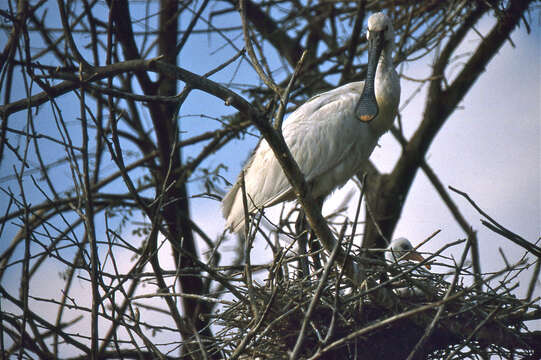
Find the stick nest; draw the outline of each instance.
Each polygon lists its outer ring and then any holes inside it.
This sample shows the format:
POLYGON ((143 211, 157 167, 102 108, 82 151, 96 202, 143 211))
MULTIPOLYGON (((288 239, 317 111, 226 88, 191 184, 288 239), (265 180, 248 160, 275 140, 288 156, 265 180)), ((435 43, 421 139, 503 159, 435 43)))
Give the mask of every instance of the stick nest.
POLYGON ((365 271, 365 280, 356 286, 340 272, 340 267, 334 266, 322 284, 323 269, 316 270, 308 277, 285 275, 282 270, 270 272, 265 285, 255 284, 250 288, 243 287, 247 301, 236 301, 218 314, 217 324, 223 328, 216 336, 222 339, 223 353, 243 359, 289 359, 297 342, 302 342, 296 358, 325 359, 408 359, 442 359, 477 358, 495 355, 505 358, 537 358, 541 352, 541 333, 528 331, 527 321, 540 318, 541 310, 538 303, 519 299, 510 294, 516 275, 525 268, 524 261, 497 273, 485 274, 476 282, 469 268, 460 268, 454 264, 446 274, 424 270, 419 264, 407 263, 390 267, 382 264, 365 271), (301 335, 303 322, 306 328, 301 335), (497 284, 492 284, 493 279, 498 279, 497 284), (308 310, 313 301, 313 310, 308 310))

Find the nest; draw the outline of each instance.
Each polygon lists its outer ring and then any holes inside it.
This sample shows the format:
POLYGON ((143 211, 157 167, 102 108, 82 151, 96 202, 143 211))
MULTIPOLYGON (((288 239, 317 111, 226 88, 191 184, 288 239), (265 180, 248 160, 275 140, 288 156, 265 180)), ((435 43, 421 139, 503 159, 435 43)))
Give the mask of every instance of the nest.
POLYGON ((218 338, 222 339, 222 353, 243 359, 289 359, 297 345, 296 358, 321 359, 439 359, 478 358, 497 355, 503 358, 538 358, 541 353, 541 333, 528 331, 526 321, 540 316, 541 308, 530 301, 518 299, 509 292, 513 272, 520 271, 520 265, 484 276, 482 280, 483 289, 474 281, 470 270, 456 267, 444 275, 424 270, 420 264, 406 263, 399 265, 371 266, 360 285, 355 285, 340 272, 340 267, 335 265, 323 277, 324 269, 315 270, 311 276, 283 276, 283 273, 270 271, 266 284, 244 288, 246 301, 237 301, 219 313, 217 323, 221 328, 218 338), (505 280, 493 288, 491 280, 503 275, 505 280))

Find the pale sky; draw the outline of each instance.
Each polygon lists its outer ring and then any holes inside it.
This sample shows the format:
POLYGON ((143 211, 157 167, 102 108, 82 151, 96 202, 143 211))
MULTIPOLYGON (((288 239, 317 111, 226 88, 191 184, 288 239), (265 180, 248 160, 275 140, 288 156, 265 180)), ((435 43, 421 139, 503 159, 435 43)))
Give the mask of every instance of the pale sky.
MULTIPOLYGON (((541 234, 541 59, 541 32, 539 23, 532 23, 532 34, 527 35, 523 27, 513 33, 511 37, 517 48, 512 48, 508 41, 490 64, 464 100, 437 136, 426 158, 445 186, 450 185, 468 193, 480 207, 502 224, 531 242, 535 242, 541 234)), ((438 249, 445 244, 465 236, 422 172, 419 172, 410 193, 394 237, 407 237, 415 245, 438 229, 443 231, 420 250, 431 252, 438 249)), ((522 249, 496 234, 485 229, 480 223, 481 216, 462 198, 453 193, 452 197, 467 220, 478 231, 483 271, 500 270, 504 264, 497 248, 502 249, 510 262, 516 261, 523 253, 522 249)), ((198 91, 198 96, 189 99, 181 115, 185 116, 182 125, 187 137, 215 128, 215 124, 198 116, 202 114, 218 117, 228 110, 222 102, 198 91)), ((230 168, 223 174, 230 182, 234 182, 242 164, 257 142, 256 136, 230 142, 222 152, 204 164, 211 167, 223 162, 230 168)), ((232 54, 207 56, 209 52, 219 47, 219 43, 206 42, 190 47, 190 56, 181 56, 179 65, 200 75, 221 63, 232 54)), ((217 201, 197 198, 192 201, 193 219, 214 238, 222 233, 225 222, 221 215, 220 205, 217 201)), ((63 283, 57 274, 65 268, 48 263, 32 283, 32 290, 44 298, 58 297, 63 283)), ((380 141, 371 158, 379 169, 385 172, 392 168, 400 147, 388 133, 380 141)), ((401 112, 405 134, 408 138, 420 122, 424 104, 424 97, 422 93, 401 112)), ((404 73, 410 77, 425 78, 430 72, 429 62, 405 64, 404 73)), ((332 210, 352 185, 350 183, 335 193, 326 201, 324 211, 332 210)), ((254 251, 252 262, 256 263, 270 258, 270 250, 261 244, 254 251)), ((87 283, 79 279, 76 287, 80 293, 80 304, 89 304, 87 283)), ((402 80, 402 102, 415 90, 418 84, 402 80)), ((523 296, 532 272, 526 271, 520 277, 521 286, 517 294, 523 296)), ((249 71, 237 75, 234 82, 254 82, 254 73, 249 71)), ((163 249, 162 266, 172 269, 174 265, 167 249, 163 249)), ((231 79, 231 71, 215 76, 214 80, 226 82, 231 79)), ((16 295, 19 281, 14 271, 10 286, 16 295)), ((198 153, 202 144, 186 149, 185 157, 198 153)), ((128 254, 119 265, 126 270, 132 262, 128 254)), ((201 186, 191 183, 189 189, 192 195, 201 192, 201 186)), ((6 241, 13 232, 6 232, 0 250, 4 250, 7 245, 6 241)), ((478 37, 471 35, 469 42, 473 47, 479 42, 478 37)), ((459 258, 461 248, 445 253, 459 258)), ((18 93, 17 99, 24 96, 23 89, 15 89, 18 93)), ((484 21, 478 29, 483 32, 488 22, 484 21)), ((541 286, 537 286, 535 296, 541 295, 541 286)), ((350 212, 352 218, 356 204, 352 204, 350 212)), ((55 317, 54 311, 45 316, 55 317)))

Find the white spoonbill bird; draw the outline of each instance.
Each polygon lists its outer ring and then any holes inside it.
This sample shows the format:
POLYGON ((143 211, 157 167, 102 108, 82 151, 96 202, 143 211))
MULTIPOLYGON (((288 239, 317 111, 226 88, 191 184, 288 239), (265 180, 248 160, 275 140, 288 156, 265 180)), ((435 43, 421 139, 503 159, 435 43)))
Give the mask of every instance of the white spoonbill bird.
MULTIPOLYGON (((438 287, 433 274, 424 269, 411 267, 406 260, 411 260, 421 262, 425 260, 422 255, 415 251, 411 243, 408 239, 402 237, 393 240, 389 245, 385 254, 385 259, 391 264, 396 264, 400 265, 399 272, 407 272, 407 280, 401 279, 394 284, 394 291, 399 297, 406 298, 430 298, 437 295, 438 287)), ((430 264, 425 264, 426 268, 431 269, 430 264)))
MULTIPOLYGON (((411 243, 407 238, 402 237, 392 240, 390 243, 385 254, 385 258, 388 262, 393 263, 397 262, 400 260, 411 260, 421 262, 425 260, 421 254, 415 251, 411 243)), ((429 270, 431 265, 427 264, 425 265, 429 270)))
MULTIPOLYGON (((390 128, 396 115, 400 97, 400 82, 392 62, 392 50, 394 46, 394 31, 390 20, 384 13, 376 13, 369 17, 367 34, 368 46, 368 57, 366 81, 352 82, 313 97, 295 110, 285 121, 282 128, 283 137, 306 180, 314 197, 322 199, 337 187, 342 185, 360 170, 367 161, 381 135, 390 128)), ((249 213, 285 201, 294 200, 294 192, 268 143, 262 139, 244 169, 244 177, 249 213)), ((222 200, 223 214, 227 221, 227 227, 232 231, 238 231, 243 227, 245 214, 240 178, 222 200)))

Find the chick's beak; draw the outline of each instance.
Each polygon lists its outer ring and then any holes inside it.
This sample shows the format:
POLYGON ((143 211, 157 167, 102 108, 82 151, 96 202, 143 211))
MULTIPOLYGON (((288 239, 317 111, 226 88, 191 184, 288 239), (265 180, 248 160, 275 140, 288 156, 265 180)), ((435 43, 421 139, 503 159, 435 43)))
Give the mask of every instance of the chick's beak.
MULTIPOLYGON (((422 255, 415 251, 410 251, 405 257, 405 259, 415 261, 421 262, 425 260, 423 256, 422 255)), ((431 267, 429 263, 425 264, 425 265, 427 269, 431 269, 431 267)))

